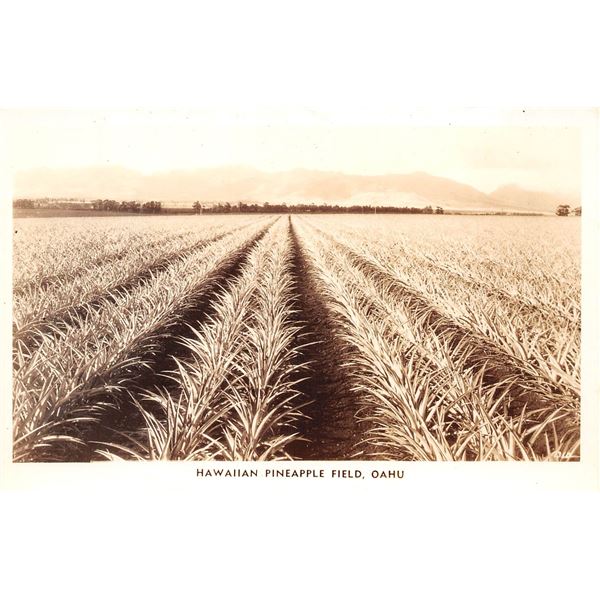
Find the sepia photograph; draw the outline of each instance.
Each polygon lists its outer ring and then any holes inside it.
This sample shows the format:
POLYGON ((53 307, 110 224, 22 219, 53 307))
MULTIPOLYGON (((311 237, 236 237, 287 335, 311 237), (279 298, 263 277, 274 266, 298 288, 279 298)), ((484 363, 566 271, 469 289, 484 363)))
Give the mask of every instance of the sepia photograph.
POLYGON ((502 122, 472 124, 429 122, 351 123, 303 113, 299 119, 276 113, 227 115, 198 111, 19 110, 3 113, 12 155, 12 460, 16 463, 118 461, 579 461, 581 456, 582 131, 576 119, 586 111, 555 111, 552 122, 515 110, 502 122))
POLYGON ((598 19, 591 3, 453 0, 343 2, 70 0, 23 0, 3 4, 0 43, 0 511, 1 597, 12 599, 296 599, 595 600, 598 596, 597 558, 600 534, 600 97, 598 19))

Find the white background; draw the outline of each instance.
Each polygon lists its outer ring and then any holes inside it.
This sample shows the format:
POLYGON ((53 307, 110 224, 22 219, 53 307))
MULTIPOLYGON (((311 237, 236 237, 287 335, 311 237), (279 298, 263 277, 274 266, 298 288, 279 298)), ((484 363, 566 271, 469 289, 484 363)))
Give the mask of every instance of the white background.
MULTIPOLYGON (((331 483, 319 486, 284 481, 262 486, 214 486, 184 493, 129 485, 107 487, 72 484, 57 491, 2 492, 3 583, 10 598, 234 598, 238 596, 264 598, 397 598, 597 598, 598 495, 585 492, 524 492, 487 485, 464 487, 449 480, 426 494, 389 484, 382 488, 331 483)), ((200 2, 22 2, 3 6, 0 55, 3 107, 192 108, 341 111, 351 115, 384 114, 412 107, 600 107, 598 20, 591 2, 387 2, 200 2)))

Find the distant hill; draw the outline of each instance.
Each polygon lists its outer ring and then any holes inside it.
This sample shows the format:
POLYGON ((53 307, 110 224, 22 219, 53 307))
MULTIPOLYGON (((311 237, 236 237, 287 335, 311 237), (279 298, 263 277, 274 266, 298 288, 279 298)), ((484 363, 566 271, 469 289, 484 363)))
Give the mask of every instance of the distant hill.
POLYGON ((196 201, 206 204, 247 202, 256 203, 322 203, 346 205, 367 204, 382 206, 407 206, 420 207, 431 205, 457 210, 496 210, 553 212, 559 203, 580 204, 576 198, 566 202, 564 197, 522 189, 515 185, 505 185, 488 195, 473 187, 453 180, 419 172, 409 174, 359 175, 314 170, 298 169, 275 173, 267 173, 250 167, 234 166, 144 174, 126 168, 107 166, 72 169, 39 169, 18 173, 15 180, 15 198, 67 197, 87 199, 106 198, 117 200, 161 201, 166 205, 190 205, 196 201))
POLYGON ((439 204, 448 207, 463 208, 487 206, 488 202, 487 196, 473 187, 448 179, 433 176, 425 173, 378 175, 370 176, 306 170, 297 170, 272 175, 258 197, 273 194, 273 199, 284 198, 294 201, 317 201, 343 204, 404 205, 420 207, 429 204, 439 204))

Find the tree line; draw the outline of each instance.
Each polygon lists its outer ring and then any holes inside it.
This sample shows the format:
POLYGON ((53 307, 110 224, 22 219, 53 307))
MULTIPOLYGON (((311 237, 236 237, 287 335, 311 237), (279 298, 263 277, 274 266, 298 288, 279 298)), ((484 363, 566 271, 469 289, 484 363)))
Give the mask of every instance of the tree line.
POLYGON ((13 208, 30 209, 59 208, 85 210, 140 213, 155 214, 162 212, 162 206, 161 202, 150 201, 142 203, 138 201, 119 201, 104 199, 98 199, 91 202, 74 199, 45 199, 18 199, 13 202, 13 208))
POLYGON ((114 211, 124 212, 145 213, 155 214, 162 212, 162 203, 160 202, 151 201, 143 203, 136 201, 123 201, 119 202, 112 200, 96 200, 91 203, 93 210, 114 211))
MULTIPOLYGON (((206 213, 216 214, 237 213, 340 213, 375 214, 444 214, 444 209, 439 206, 434 207, 429 205, 422 208, 410 207, 381 206, 361 205, 300 204, 274 203, 265 202, 261 204, 244 202, 232 203, 228 202, 205 205, 198 201, 192 205, 192 211, 197 214, 206 213)), ((28 209, 53 208, 62 208, 99 211, 156 214, 166 211, 172 213, 187 212, 191 209, 163 209, 161 202, 153 201, 144 202, 136 201, 119 201, 107 199, 98 199, 90 202, 76 199, 60 199, 45 198, 41 199, 16 199, 13 203, 14 208, 28 209)), ((561 204, 556 209, 555 214, 559 216, 581 216, 582 210, 580 206, 573 208, 566 204, 561 204)))
POLYGON ((577 207, 571 210, 571 206, 566 204, 562 204, 557 207, 556 211, 556 215, 561 216, 568 216, 571 214, 575 216, 581 216, 582 212, 581 207, 577 207))
POLYGON ((297 204, 289 205, 285 203, 277 204, 266 202, 262 204, 240 202, 233 204, 227 202, 214 204, 206 206, 196 201, 193 205, 194 212, 198 214, 205 213, 219 214, 226 213, 348 213, 371 214, 389 213, 402 214, 444 214, 444 208, 428 206, 422 208, 404 207, 357 205, 346 206, 322 204, 318 205, 312 204, 297 204))

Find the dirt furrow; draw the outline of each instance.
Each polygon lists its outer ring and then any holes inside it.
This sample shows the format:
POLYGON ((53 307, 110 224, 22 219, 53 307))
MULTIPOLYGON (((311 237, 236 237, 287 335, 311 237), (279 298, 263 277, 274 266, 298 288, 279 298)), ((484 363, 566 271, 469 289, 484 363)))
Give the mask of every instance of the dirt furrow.
POLYGON ((306 379, 297 386, 309 404, 302 409, 309 419, 302 419, 300 432, 307 441, 296 441, 287 448, 295 458, 303 460, 347 460, 355 458, 365 459, 365 448, 360 443, 364 436, 367 426, 356 417, 360 406, 358 394, 352 389, 353 376, 349 368, 343 364, 348 351, 337 334, 336 322, 318 291, 308 258, 290 220, 290 232, 292 243, 292 260, 295 285, 295 306, 297 322, 302 328, 297 342, 302 348, 297 360, 301 363, 310 363, 305 375, 306 379))

